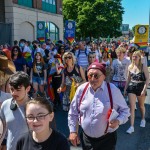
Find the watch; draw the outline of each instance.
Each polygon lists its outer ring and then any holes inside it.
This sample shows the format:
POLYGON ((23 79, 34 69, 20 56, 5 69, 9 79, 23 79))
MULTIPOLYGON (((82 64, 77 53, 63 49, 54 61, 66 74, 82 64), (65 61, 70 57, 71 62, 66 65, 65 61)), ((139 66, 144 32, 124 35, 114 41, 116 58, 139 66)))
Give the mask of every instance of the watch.
POLYGON ((146 27, 144 26, 140 26, 140 28, 139 26, 137 30, 139 34, 143 34, 146 33, 146 27))

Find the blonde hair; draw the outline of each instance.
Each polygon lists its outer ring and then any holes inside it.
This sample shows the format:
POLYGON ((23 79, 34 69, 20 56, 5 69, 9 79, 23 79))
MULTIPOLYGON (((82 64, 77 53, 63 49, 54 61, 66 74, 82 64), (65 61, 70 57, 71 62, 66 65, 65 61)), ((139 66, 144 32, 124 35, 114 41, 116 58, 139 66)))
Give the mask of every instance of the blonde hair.
POLYGON ((123 47, 119 47, 116 49, 116 53, 120 52, 125 53, 126 51, 127 50, 123 47))
MULTIPOLYGON (((132 56, 136 55, 140 58, 138 66, 139 70, 141 70, 142 66, 141 54, 140 50, 136 51, 135 51, 132 56)), ((132 61, 132 62, 130 66, 129 65, 129 69, 132 69, 133 68, 135 64, 133 60, 132 61)))
POLYGON ((7 82, 10 77, 11 76, 7 74, 2 71, 0 71, 0 86, 1 86, 7 82))
POLYGON ((76 59, 73 53, 71 52, 65 52, 63 56, 63 60, 64 64, 66 64, 65 59, 65 58, 69 53, 72 57, 73 63, 73 66, 76 62, 76 59))

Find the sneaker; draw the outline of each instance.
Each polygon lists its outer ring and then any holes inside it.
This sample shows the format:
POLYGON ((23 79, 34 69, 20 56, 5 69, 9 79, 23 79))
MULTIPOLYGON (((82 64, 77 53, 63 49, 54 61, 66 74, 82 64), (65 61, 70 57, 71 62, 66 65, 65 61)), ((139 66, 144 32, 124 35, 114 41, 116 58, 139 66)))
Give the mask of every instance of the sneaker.
POLYGON ((145 120, 141 120, 140 127, 145 127, 146 123, 146 121, 145 120))
POLYGON ((126 133, 131 134, 134 132, 134 127, 132 125, 126 132, 126 133))

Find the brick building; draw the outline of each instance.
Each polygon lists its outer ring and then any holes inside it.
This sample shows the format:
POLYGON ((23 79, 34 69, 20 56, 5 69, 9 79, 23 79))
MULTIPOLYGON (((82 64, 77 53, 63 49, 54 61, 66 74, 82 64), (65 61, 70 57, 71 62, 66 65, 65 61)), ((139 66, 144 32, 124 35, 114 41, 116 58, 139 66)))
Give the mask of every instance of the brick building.
MULTIPOLYGON (((63 25, 62 6, 62 0, 1 0, 0 3, 0 23, 3 24, 5 29, 5 25, 11 25, 11 33, 6 33, 11 35, 11 43, 12 45, 12 41, 21 39, 22 38, 32 41, 37 38, 37 21, 43 21, 47 22, 48 26, 48 29, 49 37, 53 40, 63 39, 63 25)), ((0 43, 2 43, 2 37, 0 37, 0 43)), ((4 31, 1 27, 0 30, 4 31)), ((8 31, 7 28, 6 31, 8 31)))

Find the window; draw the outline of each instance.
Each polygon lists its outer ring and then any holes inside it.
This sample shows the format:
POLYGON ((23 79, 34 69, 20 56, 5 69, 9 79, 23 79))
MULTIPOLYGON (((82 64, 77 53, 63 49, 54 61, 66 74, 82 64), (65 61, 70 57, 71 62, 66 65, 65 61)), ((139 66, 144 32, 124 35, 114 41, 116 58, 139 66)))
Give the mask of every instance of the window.
POLYGON ((32 4, 32 0, 18 0, 18 4, 24 6, 31 7, 32 9, 33 2, 32 4))
POLYGON ((42 10, 53 13, 56 13, 56 2, 55 1, 57 0, 42 0, 42 10))
POLYGON ((50 38, 52 41, 57 40, 55 41, 59 40, 59 30, 57 26, 51 22, 46 22, 45 25, 48 29, 47 38, 50 38))

